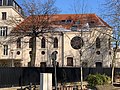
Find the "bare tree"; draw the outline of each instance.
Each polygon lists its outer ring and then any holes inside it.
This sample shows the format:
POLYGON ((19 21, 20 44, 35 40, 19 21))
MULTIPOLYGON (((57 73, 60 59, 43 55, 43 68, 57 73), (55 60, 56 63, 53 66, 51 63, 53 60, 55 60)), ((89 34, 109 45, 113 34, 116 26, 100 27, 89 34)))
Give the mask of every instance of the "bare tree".
POLYGON ((24 36, 26 36, 26 35, 31 37, 31 44, 32 42, 31 50, 31 54, 30 56, 31 60, 29 64, 32 68, 33 67, 35 66, 36 52, 36 37, 40 36, 38 35, 43 35, 44 32, 47 32, 47 30, 50 30, 52 25, 51 19, 52 17, 53 16, 59 12, 58 8, 56 7, 55 7, 54 3, 55 5, 55 0, 24 0, 24 4, 23 5, 25 13, 25 15, 30 16, 26 18, 23 22, 18 25, 17 26, 12 32, 13 35, 22 35, 24 33, 24 36), (21 32, 22 34, 20 34, 21 32))
POLYGON ((105 11, 102 13, 104 18, 106 18, 106 19, 110 24, 113 28, 113 39, 112 37, 113 41, 112 44, 113 42, 113 47, 116 47, 113 49, 113 53, 112 68, 112 83, 113 85, 114 72, 115 62, 117 50, 119 45, 120 33, 120 0, 103 0, 105 1, 103 5, 104 6, 103 10, 105 11))

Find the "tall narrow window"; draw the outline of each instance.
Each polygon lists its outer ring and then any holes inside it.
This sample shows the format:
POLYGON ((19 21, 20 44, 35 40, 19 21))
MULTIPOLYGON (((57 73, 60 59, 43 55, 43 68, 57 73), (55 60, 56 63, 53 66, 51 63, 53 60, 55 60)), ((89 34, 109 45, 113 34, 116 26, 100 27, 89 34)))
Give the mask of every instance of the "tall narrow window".
POLYGON ((7 13, 6 12, 2 12, 2 20, 6 20, 7 16, 7 13))
POLYGON ((17 41, 17 48, 21 48, 21 38, 18 38, 17 41))
POLYGON ((73 66, 73 57, 67 57, 67 66, 73 66))
POLYGON ((58 48, 58 40, 56 36, 54 39, 54 48, 58 48))
POLYGON ((8 55, 8 45, 4 45, 4 47, 3 45, 4 49, 3 53, 4 55, 8 55))
POLYGON ((44 36, 41 40, 41 48, 45 48, 46 44, 45 42, 45 38, 44 36))
POLYGON ((8 5, 8 0, 3 0, 3 4, 4 6, 8 5))
POLYGON ((7 27, 0 27, 0 36, 7 36, 7 27))
POLYGON ((30 38, 29 43, 29 48, 32 48, 33 44, 33 38, 30 38))
POLYGON ((2 0, 0 0, 0 6, 2 6, 2 0))
POLYGON ((96 48, 100 48, 101 47, 100 42, 100 38, 98 36, 96 39, 96 48))
POLYGON ((8 6, 14 5, 13 4, 14 1, 10 0, 9 0, 8 1, 8 6))
POLYGON ((111 49, 111 39, 109 37, 108 42, 108 48, 111 49))

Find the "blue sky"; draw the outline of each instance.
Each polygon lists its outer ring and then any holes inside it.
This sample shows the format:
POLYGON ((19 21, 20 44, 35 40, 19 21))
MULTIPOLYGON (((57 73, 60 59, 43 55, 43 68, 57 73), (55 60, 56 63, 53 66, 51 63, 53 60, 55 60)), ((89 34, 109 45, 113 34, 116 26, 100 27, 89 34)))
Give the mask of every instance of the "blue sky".
MULTIPOLYGON (((60 9, 62 14, 70 14, 74 13, 74 10, 72 10, 74 5, 75 1, 77 2, 77 5, 84 5, 82 4, 86 5, 86 9, 83 10, 86 11, 88 13, 97 13, 95 14, 100 15, 100 8, 102 7, 101 4, 102 4, 104 0, 57 0, 56 1, 55 5, 60 9)), ((25 2, 22 2, 25 0, 15 0, 21 5, 21 4, 25 2)), ((81 11, 78 12, 83 13, 81 11)))

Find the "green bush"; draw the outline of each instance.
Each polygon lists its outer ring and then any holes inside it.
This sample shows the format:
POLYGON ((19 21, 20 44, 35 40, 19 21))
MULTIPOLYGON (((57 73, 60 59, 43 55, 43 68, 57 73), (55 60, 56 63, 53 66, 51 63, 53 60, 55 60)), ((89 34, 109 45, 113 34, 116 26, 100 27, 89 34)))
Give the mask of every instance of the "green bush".
POLYGON ((110 79, 108 76, 99 74, 92 75, 90 74, 87 78, 88 83, 90 87, 95 87, 96 85, 100 85, 109 84, 107 83, 111 80, 110 79))

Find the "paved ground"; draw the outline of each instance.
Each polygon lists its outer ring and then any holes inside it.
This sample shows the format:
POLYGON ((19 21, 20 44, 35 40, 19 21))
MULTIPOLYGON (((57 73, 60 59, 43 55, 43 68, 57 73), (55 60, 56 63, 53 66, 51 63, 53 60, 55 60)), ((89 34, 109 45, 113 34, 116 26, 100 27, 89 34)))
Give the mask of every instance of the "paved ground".
MULTIPOLYGON (((21 87, 9 87, 9 88, 0 88, 0 90, 21 90, 21 87)), ((40 86, 38 85, 36 86, 37 87, 36 90, 40 90, 40 86)), ((29 86, 24 86, 22 88, 25 88, 29 86)), ((29 89, 25 89, 25 90, 29 90, 29 89)), ((33 87, 32 90, 33 90, 33 87)), ((24 90, 24 89, 23 89, 24 90)))
MULTIPOLYGON (((97 90, 120 90, 120 86, 118 87, 113 86, 109 85, 99 85, 98 87, 97 85, 97 90)), ((21 90, 20 87, 11 87, 9 88, 0 88, 0 90, 21 90)), ((37 87, 37 90, 40 90, 39 84, 37 87)), ((27 87, 28 86, 23 86, 23 88, 27 87)), ((30 89, 25 89, 28 90, 30 89)), ((32 88, 32 90, 33 90, 33 89, 32 88)))
POLYGON ((120 87, 117 86, 117 87, 110 85, 99 85, 98 87, 97 85, 97 90, 120 90, 120 87))

